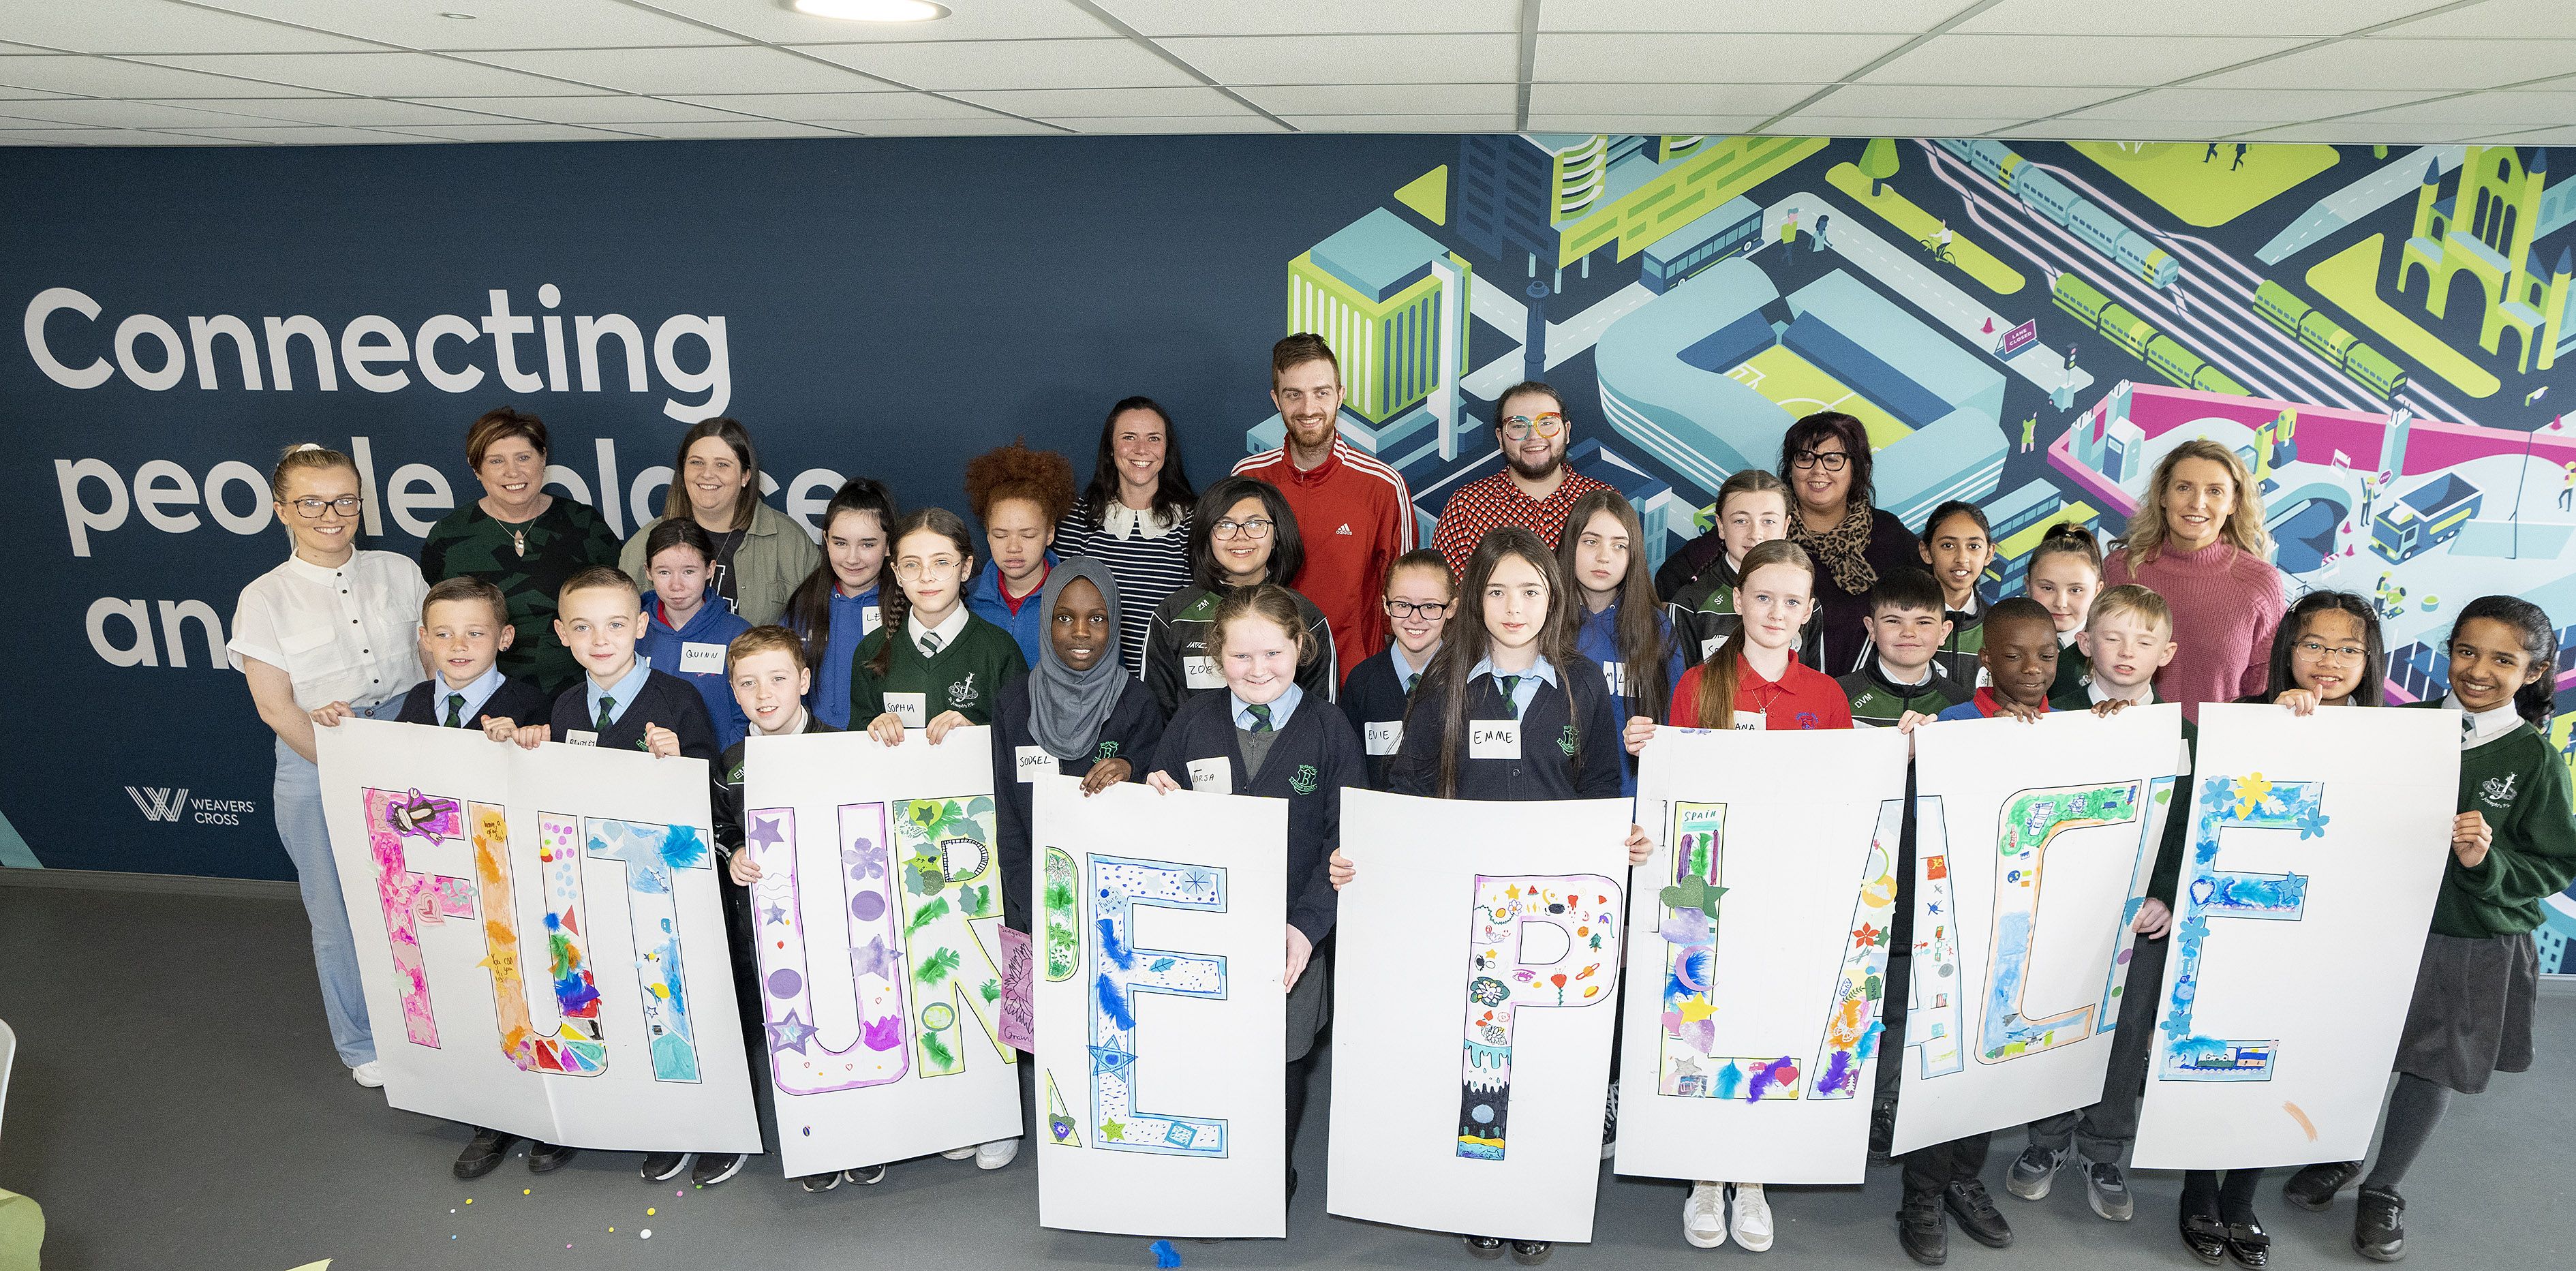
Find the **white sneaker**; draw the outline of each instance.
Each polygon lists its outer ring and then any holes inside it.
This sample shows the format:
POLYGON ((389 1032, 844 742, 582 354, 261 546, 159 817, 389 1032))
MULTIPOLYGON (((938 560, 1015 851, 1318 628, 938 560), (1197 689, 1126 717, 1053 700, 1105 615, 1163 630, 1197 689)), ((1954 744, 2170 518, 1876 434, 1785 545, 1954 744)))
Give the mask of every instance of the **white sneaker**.
POLYGON ((1738 1183, 1733 1185, 1732 1226, 1738 1244, 1749 1252, 1763 1252, 1774 1244, 1775 1232, 1772 1214, 1764 1194, 1763 1185, 1758 1183, 1738 1183))
POLYGON ((972 1151, 979 1170, 996 1170, 1006 1167, 1015 1160, 1021 1140, 1016 1137, 984 1143, 972 1151))
POLYGON ((1697 1248, 1715 1248, 1724 1245, 1727 1234, 1724 1207, 1724 1183, 1710 1181, 1693 1182, 1686 1199, 1683 1229, 1686 1242, 1697 1248))
POLYGON ((380 1062, 373 1060, 349 1068, 351 1079, 361 1086, 369 1089, 380 1088, 384 1084, 380 1062))
POLYGON ((975 1146, 968 1146, 945 1151, 941 1154, 945 1159, 956 1160, 965 1160, 977 1155, 979 1148, 975 1146))

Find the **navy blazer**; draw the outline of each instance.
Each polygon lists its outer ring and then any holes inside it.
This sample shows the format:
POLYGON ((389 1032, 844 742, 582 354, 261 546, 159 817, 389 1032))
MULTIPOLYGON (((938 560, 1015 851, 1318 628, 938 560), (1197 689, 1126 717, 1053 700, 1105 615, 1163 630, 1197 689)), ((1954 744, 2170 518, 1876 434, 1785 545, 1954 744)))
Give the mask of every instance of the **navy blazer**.
MULTIPOLYGON (((605 731, 599 732, 595 744, 603 748, 642 750, 646 724, 657 724, 677 733, 682 755, 718 765, 721 755, 714 726, 699 689, 687 681, 660 670, 649 670, 644 685, 605 731)), ((551 720, 553 741, 565 741, 572 731, 594 731, 585 677, 556 697, 551 720)))

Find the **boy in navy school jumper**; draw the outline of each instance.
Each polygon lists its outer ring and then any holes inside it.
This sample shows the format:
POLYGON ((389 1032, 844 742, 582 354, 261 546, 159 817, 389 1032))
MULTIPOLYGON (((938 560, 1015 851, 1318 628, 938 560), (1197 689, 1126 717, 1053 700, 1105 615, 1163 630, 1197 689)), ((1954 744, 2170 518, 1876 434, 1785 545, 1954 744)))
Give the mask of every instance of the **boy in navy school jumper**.
POLYGON ((1383 590, 1391 634, 1389 647, 1355 665, 1343 683, 1338 703, 1361 737, 1367 754, 1371 789, 1390 790, 1411 692, 1431 666, 1441 644, 1449 616, 1456 611, 1454 583, 1444 556, 1428 548, 1407 553, 1390 564, 1383 590))
MULTIPOLYGON (((1908 712, 1931 716, 1970 699, 1972 689, 1944 674, 1938 660, 1953 628, 1941 586, 1926 572, 1910 568, 1885 571, 1871 589, 1865 666, 1837 679, 1850 703, 1854 727, 1896 727, 1908 712)), ((1894 921, 1901 926, 1906 918, 1901 911, 1894 921)))
POLYGON ((396 720, 405 723, 483 729, 488 718, 516 721, 539 718, 548 710, 545 697, 535 685, 503 677, 496 664, 497 655, 511 646, 516 632, 507 618, 505 598, 496 586, 480 578, 460 576, 433 585, 424 601, 420 630, 422 644, 432 664, 433 678, 413 687, 403 700, 396 720))
POLYGON ((646 549, 647 574, 653 588, 641 597, 646 620, 638 642, 639 652, 657 668, 693 684, 705 702, 716 731, 718 748, 730 748, 741 740, 749 726, 727 680, 726 650, 731 641, 751 628, 714 589, 713 547, 704 530, 688 517, 662 519, 648 535, 646 549))
POLYGON ((661 757, 689 756, 717 764, 722 754, 703 698, 690 683, 655 669, 636 652, 645 617, 634 582, 614 569, 594 567, 572 577, 559 592, 556 632, 585 671, 584 679, 557 697, 549 722, 517 728, 516 741, 530 750, 547 740, 647 751, 661 757))

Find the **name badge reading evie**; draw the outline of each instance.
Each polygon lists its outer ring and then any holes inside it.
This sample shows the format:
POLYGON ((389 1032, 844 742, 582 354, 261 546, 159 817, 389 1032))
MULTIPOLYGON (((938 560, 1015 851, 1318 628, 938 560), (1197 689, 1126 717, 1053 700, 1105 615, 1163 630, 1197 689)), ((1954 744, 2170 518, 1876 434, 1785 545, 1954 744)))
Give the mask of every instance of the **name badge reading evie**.
POLYGON ((1404 724, 1402 720, 1368 722, 1364 724, 1366 754, 1374 756, 1394 755, 1400 752, 1404 724))
POLYGON ((1471 720, 1469 724, 1470 758, 1513 760, 1521 757, 1519 720, 1471 720))

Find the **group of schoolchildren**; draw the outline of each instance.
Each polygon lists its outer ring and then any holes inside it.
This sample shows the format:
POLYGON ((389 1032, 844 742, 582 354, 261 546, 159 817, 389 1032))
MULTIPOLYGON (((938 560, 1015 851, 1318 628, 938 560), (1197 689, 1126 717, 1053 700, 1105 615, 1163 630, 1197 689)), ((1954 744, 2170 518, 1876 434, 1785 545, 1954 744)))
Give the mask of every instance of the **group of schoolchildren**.
MULTIPOLYGON (((1768 472, 1739 472, 1722 486, 1702 570, 1655 586, 1637 513, 1615 491, 1586 494, 1554 536, 1507 524, 1479 541, 1459 578, 1436 551, 1403 554, 1381 580, 1391 639, 1335 685, 1331 633, 1315 604, 1294 590, 1301 545, 1288 503, 1264 481, 1229 477, 1201 496, 1189 535, 1193 583, 1155 608, 1138 679, 1122 660, 1119 586, 1098 560, 1049 555, 1044 532, 1070 503, 1070 479, 1021 454, 1000 469, 969 473, 967 495, 994 548, 983 570, 963 519, 937 506, 900 514, 877 482, 853 479, 825 509, 822 565, 790 601, 785 626, 749 627, 706 594, 706 536, 682 517, 661 524, 646 547, 650 591, 616 569, 589 569, 562 585, 554 630, 585 676, 550 704, 493 669, 512 633, 497 589, 459 578, 429 588, 418 623, 435 675, 402 701, 403 722, 472 728, 523 746, 567 741, 707 759, 750 1054, 762 1056, 746 890, 759 873, 742 847, 743 738, 865 728, 885 745, 938 744, 957 726, 991 725, 1007 924, 1029 930, 1031 771, 1081 776, 1087 794, 1121 781, 1288 800, 1286 1125, 1293 1144, 1328 1000, 1324 970, 1338 890, 1358 872, 1338 850, 1341 788, 1478 800, 1615 798, 1635 793, 1635 760, 1659 727, 1780 729, 1896 726, 2147 704, 2176 648, 2167 600, 2141 585, 2102 587, 2102 550, 2082 528, 2054 527, 2029 558, 2027 594, 1987 603, 1978 593, 1993 551, 1986 516, 1966 501, 1938 507, 1918 535, 1924 570, 1882 570, 1868 592, 1863 662, 1835 678, 1813 665, 1817 565, 1785 535, 1790 493, 1768 472), (1506 745, 1469 745, 1470 723, 1511 721, 1506 745)), ((2312 1164, 2288 1180, 2285 1198, 2318 1211, 2359 1182, 2356 1251, 2384 1262, 2404 1254, 2400 1183, 2452 1094, 2482 1092, 2490 1073, 2529 1067, 2539 905, 2576 871, 2567 778, 2545 738, 2558 650, 2550 619, 2526 600, 2492 595, 2464 606, 2448 641, 2450 705, 2462 712, 2464 752, 2451 852, 2401 1049, 2378 1162, 2312 1164)), ((2014 1196, 2041 1201, 2061 1173, 2079 1173, 2090 1208, 2116 1222, 2135 1212, 2121 1157, 2135 1130, 2158 993, 2126 993, 2102 1099, 2034 1124, 2005 1181, 2014 1196)), ((2374 608, 2346 592, 2313 592, 2291 606, 2271 648, 2265 700, 2297 712, 2382 704, 2384 653, 2374 608)), ((1942 1263, 1950 1219, 1980 1244, 2008 1246, 2013 1231, 1981 1182, 1988 1134, 1906 1153, 1898 1236, 1916 1262, 1942 1263)), ((2182 1241, 2205 1264, 2265 1268, 2270 1244, 2252 1205, 2261 1170, 2187 1173, 2179 1216, 2182 1241)), ((1703 1180, 1687 1190, 1682 1233, 1692 1246, 1769 1249, 1777 1233, 1761 1180, 1703 1180)), ((2186 817, 2172 816, 2138 915, 2131 980, 2161 981, 2186 817)), ((1886 1003, 1871 1154, 1884 1164, 1906 1016, 1902 993, 1886 1003)), ((1914 841, 1908 817, 1886 984, 1909 985, 1914 841)), ((513 1140, 482 1129, 455 1165, 460 1178, 490 1171, 513 1140)), ((1545 1258, 1547 1243, 1465 1235, 1477 1257, 1545 1258)), ((810 1192, 883 1179, 879 1164, 798 1180, 810 1192)), ((1014 1159, 1017 1138, 949 1152, 994 1170, 1014 1159)), ((740 1156, 699 1154, 691 1178, 711 1186, 742 1168, 740 1156)), ((655 1153, 641 1173, 660 1181, 689 1168, 686 1154, 655 1153)), ((531 1170, 560 1167, 573 1149, 532 1144, 531 1170)), ((1624 841, 1633 865, 1650 859, 1648 834, 1632 824, 1624 841)), ((282 502, 312 465, 278 474, 282 502)))

